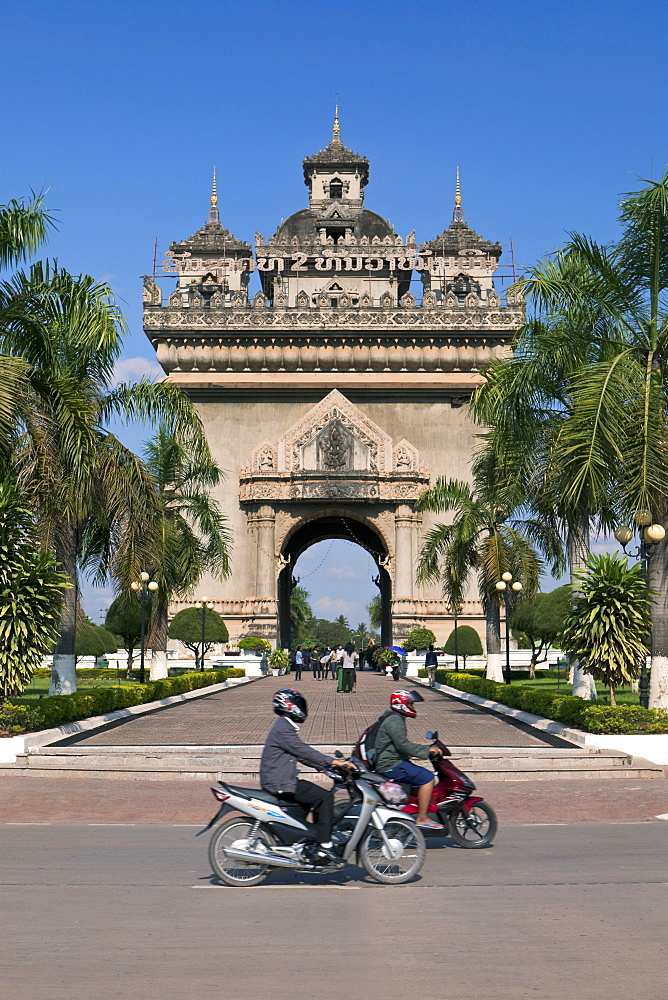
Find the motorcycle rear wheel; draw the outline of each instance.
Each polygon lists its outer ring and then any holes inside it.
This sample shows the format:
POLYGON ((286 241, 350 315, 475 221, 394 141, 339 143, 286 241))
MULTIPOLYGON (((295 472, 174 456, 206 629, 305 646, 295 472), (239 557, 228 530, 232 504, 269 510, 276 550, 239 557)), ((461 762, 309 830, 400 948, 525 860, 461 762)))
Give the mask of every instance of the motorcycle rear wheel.
POLYGON ((384 828, 385 836, 396 845, 397 852, 401 851, 398 857, 388 857, 388 851, 379 831, 374 829, 361 843, 359 850, 359 859, 365 871, 375 880, 384 884, 401 884, 413 879, 419 872, 424 862, 426 853, 425 841, 421 831, 416 827, 415 823, 408 820, 392 819, 384 828))
POLYGON ((485 847, 491 844, 497 832, 498 822, 495 812, 491 806, 483 801, 474 804, 468 812, 461 806, 451 812, 449 820, 449 832, 451 837, 459 846, 469 849, 476 849, 485 847))
POLYGON ((252 839, 251 834, 255 823, 239 816, 228 819, 215 830, 210 840, 208 855, 211 866, 219 880, 229 886, 238 887, 250 887, 260 884, 267 876, 268 866, 252 862, 247 864, 236 860, 227 858, 224 851, 238 841, 246 842, 242 849, 249 850, 248 841, 260 842, 271 851, 275 843, 270 833, 262 826, 252 839))

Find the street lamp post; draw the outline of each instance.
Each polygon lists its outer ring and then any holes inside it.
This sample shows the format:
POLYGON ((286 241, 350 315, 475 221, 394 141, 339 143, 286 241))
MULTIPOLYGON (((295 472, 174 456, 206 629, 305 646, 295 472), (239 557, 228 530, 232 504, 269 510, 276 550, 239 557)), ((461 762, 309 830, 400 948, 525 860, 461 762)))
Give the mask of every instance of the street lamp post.
POLYGON ((140 683, 144 683, 145 677, 145 606, 150 592, 153 593, 158 589, 158 583, 150 580, 149 574, 143 570, 140 574, 140 580, 131 582, 131 589, 139 595, 141 606, 140 631, 140 672, 139 677, 140 683))
POLYGON ((206 610, 214 607, 213 603, 208 601, 207 597, 203 596, 200 600, 195 603, 195 608, 201 608, 201 645, 200 664, 199 668, 202 672, 204 669, 204 656, 205 632, 206 610))
POLYGON ((504 675, 504 683, 511 684, 510 654, 509 605, 510 607, 509 594, 510 589, 517 595, 521 590, 523 586, 521 582, 517 581, 513 581, 513 574, 507 571, 501 575, 501 580, 497 581, 496 586, 497 591, 503 594, 505 609, 505 635, 506 657, 504 675))
MULTIPOLYGON (((666 532, 661 524, 653 523, 651 512, 647 510, 638 510, 634 516, 634 520, 639 537, 639 545, 637 551, 628 553, 633 558, 639 558, 641 563, 642 571, 647 586, 649 586, 649 569, 651 557, 654 551, 653 546, 658 544, 665 539, 666 532)), ((647 669, 647 655, 642 662, 639 689, 639 705, 644 708, 649 708, 649 675, 647 669)), ((615 530, 614 535, 626 554, 626 548, 633 537, 634 531, 629 525, 622 525, 615 530)), ((651 649, 651 636, 648 636, 647 646, 651 649)))

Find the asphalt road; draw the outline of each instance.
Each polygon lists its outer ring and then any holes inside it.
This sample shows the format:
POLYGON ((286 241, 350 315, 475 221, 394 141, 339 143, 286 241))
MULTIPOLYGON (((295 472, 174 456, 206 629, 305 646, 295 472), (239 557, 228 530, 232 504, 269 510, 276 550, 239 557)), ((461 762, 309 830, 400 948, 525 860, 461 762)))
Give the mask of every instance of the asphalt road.
POLYGON ((630 824, 524 827, 502 830, 494 847, 481 852, 461 850, 432 841, 420 881, 396 888, 367 882, 361 869, 349 868, 331 878, 275 874, 261 887, 244 890, 216 886, 208 869, 205 837, 194 839, 195 827, 11 825, 1 826, 0 996, 19 1000, 219 1000, 378 1000, 397 997, 514 1000, 529 997, 539 1000, 664 1000, 668 991, 668 822, 630 824))

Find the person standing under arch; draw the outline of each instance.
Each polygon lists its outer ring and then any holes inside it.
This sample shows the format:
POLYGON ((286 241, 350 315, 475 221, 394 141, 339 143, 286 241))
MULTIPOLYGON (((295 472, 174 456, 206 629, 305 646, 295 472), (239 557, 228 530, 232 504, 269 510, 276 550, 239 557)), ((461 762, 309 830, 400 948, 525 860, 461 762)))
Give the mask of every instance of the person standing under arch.
POLYGON ((344 693, 350 693, 355 689, 356 683, 356 669, 359 661, 359 657, 353 644, 349 641, 344 648, 341 660, 341 674, 342 678, 341 685, 341 691, 344 693))

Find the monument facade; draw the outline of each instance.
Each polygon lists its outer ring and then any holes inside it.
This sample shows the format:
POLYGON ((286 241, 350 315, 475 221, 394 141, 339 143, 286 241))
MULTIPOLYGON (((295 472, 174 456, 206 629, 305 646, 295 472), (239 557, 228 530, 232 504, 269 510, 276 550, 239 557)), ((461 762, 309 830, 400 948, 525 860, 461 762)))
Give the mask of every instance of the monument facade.
MULTIPOLYGON (((309 206, 290 215, 268 240, 256 232, 254 248, 233 236, 220 222, 215 181, 208 221, 190 238, 171 245, 164 267, 177 281, 166 303, 155 280, 144 278, 144 328, 168 377, 188 394, 200 412, 213 455, 227 476, 216 493, 233 533, 232 574, 227 581, 205 580, 202 587, 227 622, 231 637, 257 633, 284 647, 289 643, 289 600, 296 560, 305 549, 321 539, 344 538, 361 544, 375 559, 383 609, 382 641, 399 641, 416 625, 429 626, 443 642, 453 624, 439 585, 419 588, 414 577, 422 534, 438 519, 415 510, 416 497, 439 475, 467 479, 476 433, 466 404, 490 360, 506 351, 523 314, 520 302, 500 298, 493 281, 502 246, 483 239, 466 224, 457 180, 453 219, 440 235, 418 245, 414 231, 403 240, 386 219, 365 207, 364 197, 370 162, 342 145, 337 115, 330 145, 302 162, 309 206), (261 289, 249 298, 250 274, 258 270, 261 289)), ((484 632, 481 608, 473 592, 460 617, 484 632)))

